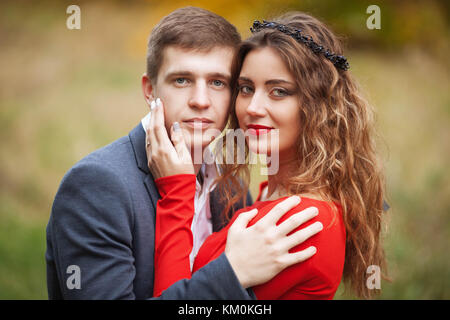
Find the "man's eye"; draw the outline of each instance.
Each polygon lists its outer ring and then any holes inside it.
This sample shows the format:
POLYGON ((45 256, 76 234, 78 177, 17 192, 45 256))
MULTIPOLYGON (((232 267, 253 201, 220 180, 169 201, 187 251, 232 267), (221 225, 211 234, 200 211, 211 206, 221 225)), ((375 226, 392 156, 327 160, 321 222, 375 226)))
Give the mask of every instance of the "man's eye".
POLYGON ((185 78, 176 78, 175 80, 176 84, 181 85, 183 85, 187 83, 187 79, 185 78))
POLYGON ((217 87, 221 87, 225 86, 225 83, 223 81, 219 80, 214 80, 213 79, 212 84, 217 87))

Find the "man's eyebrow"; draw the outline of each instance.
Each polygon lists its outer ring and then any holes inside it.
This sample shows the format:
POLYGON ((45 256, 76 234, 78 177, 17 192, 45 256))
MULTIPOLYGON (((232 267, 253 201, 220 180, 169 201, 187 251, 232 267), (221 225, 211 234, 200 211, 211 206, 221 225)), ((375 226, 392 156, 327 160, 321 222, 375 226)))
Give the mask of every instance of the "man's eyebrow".
POLYGON ((176 70, 171 72, 170 72, 165 75, 165 78, 169 78, 177 76, 192 76, 193 74, 193 73, 189 71, 176 70))
MULTIPOLYGON (((168 73, 167 73, 165 77, 166 78, 178 77, 183 76, 194 76, 194 73, 190 71, 176 70, 173 71, 168 73)), ((229 80, 230 80, 231 76, 229 73, 215 72, 210 73, 206 74, 207 77, 212 78, 223 78, 229 80)))
POLYGON ((231 79, 231 75, 229 73, 215 72, 211 72, 213 73, 208 73, 207 76, 213 78, 225 78, 223 79, 229 80, 231 79))

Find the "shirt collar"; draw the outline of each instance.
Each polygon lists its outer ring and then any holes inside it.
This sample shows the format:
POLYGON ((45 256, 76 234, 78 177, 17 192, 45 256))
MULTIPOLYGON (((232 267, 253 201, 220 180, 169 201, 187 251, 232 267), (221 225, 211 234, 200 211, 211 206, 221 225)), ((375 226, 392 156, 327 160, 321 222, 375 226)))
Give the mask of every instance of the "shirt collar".
MULTIPOLYGON (((207 188, 208 192, 210 192, 215 189, 216 185, 215 183, 213 184, 214 180, 218 177, 218 165, 216 161, 216 159, 212 151, 210 146, 208 146, 205 151, 205 152, 209 153, 208 157, 206 158, 210 159, 214 159, 214 163, 203 163, 200 170, 203 176, 203 188, 207 188)), ((199 186, 199 183, 197 179, 197 183, 199 186)))

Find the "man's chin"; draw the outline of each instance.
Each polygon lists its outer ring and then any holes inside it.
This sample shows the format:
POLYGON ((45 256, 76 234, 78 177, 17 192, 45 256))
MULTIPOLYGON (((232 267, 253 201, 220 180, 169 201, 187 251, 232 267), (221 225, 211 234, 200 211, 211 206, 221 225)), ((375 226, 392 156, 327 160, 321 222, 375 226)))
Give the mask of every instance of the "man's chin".
POLYGON ((203 150, 209 146, 214 140, 216 137, 216 135, 209 134, 205 134, 201 136, 195 136, 191 134, 185 134, 185 138, 186 144, 191 151, 196 150, 203 150))
POLYGON ((190 143, 189 148, 193 162, 194 166, 196 164, 201 164, 206 160, 205 155, 209 160, 210 156, 209 153, 210 152, 206 153, 205 152, 210 144, 206 141, 204 142, 198 143, 193 145, 191 144, 190 143))
POLYGON ((191 154, 194 152, 203 152, 210 144, 210 142, 208 141, 201 141, 203 142, 195 143, 196 144, 189 143, 187 144, 189 151, 190 149, 191 154))

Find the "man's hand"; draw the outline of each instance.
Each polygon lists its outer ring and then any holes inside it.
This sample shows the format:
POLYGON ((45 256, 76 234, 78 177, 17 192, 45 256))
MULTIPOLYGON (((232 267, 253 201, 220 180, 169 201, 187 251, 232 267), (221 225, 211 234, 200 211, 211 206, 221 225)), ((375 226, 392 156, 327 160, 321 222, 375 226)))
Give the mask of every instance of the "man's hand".
POLYGON ((177 121, 171 126, 171 139, 169 137, 165 126, 163 104, 159 98, 151 102, 151 109, 150 122, 146 132, 146 149, 149 169, 152 174, 154 179, 179 174, 194 174, 194 167, 192 163, 192 159, 189 151, 186 145, 182 131, 177 121))
POLYGON ((287 267, 308 259, 316 253, 316 248, 312 246, 304 250, 292 254, 287 251, 319 232, 323 227, 320 222, 316 222, 307 227, 287 236, 292 231, 318 214, 318 208, 311 207, 293 215, 277 226, 277 221, 287 212, 300 203, 300 197, 292 196, 278 204, 255 224, 247 228, 248 224, 257 213, 256 209, 240 214, 228 231, 228 235, 225 253, 239 281, 244 288, 251 287, 268 281, 287 267))

